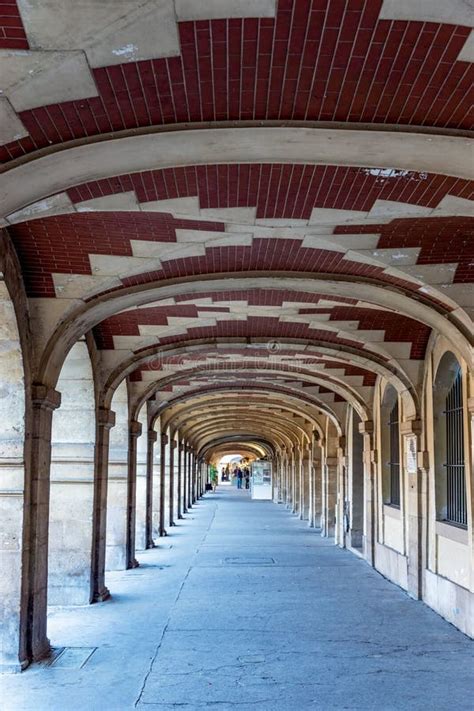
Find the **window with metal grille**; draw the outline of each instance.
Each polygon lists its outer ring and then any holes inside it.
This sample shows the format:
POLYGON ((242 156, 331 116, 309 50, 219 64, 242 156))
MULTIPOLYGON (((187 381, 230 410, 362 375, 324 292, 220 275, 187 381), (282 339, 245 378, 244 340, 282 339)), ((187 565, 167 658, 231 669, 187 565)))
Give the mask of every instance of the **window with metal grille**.
POLYGON ((389 503, 394 506, 400 507, 400 458, 399 435, 399 419, 398 398, 390 413, 388 425, 390 438, 390 461, 388 462, 390 473, 390 488, 389 503))
POLYGON ((446 469, 446 520, 451 523, 457 524, 461 526, 467 526, 467 507, 465 481, 464 443, 463 414, 462 374, 459 368, 453 383, 447 394, 444 413, 446 420, 446 461, 444 465, 446 469))

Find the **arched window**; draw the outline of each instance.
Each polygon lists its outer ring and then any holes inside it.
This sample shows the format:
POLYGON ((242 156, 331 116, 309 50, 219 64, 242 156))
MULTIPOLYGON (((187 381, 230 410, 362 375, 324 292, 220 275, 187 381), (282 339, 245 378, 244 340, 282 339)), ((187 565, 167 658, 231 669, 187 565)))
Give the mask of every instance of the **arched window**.
POLYGON ((448 352, 441 359, 436 376, 433 389, 436 496, 436 511, 438 520, 464 527, 467 527, 467 505, 465 475, 465 453, 463 411, 463 386, 461 366, 453 354, 448 352))
POLYGON ((382 483, 384 503, 388 504, 395 507, 400 507, 401 495, 401 490, 400 481, 401 477, 400 466, 400 447, 398 394, 393 386, 388 385, 385 391, 381 408, 381 432, 382 454, 382 483))
POLYGON ((390 470, 390 499, 389 503, 394 506, 400 506, 400 458, 399 435, 399 418, 398 397, 397 400, 391 409, 388 424, 390 435, 390 459, 388 463, 390 470))

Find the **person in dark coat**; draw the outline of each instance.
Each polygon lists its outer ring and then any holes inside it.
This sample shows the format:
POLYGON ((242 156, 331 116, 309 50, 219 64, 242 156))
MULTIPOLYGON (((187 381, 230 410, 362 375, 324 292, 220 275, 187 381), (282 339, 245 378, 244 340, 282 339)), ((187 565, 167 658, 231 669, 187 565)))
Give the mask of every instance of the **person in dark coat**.
POLYGON ((240 489, 242 488, 243 474, 242 469, 239 467, 237 470, 236 475, 237 473, 237 488, 240 489))

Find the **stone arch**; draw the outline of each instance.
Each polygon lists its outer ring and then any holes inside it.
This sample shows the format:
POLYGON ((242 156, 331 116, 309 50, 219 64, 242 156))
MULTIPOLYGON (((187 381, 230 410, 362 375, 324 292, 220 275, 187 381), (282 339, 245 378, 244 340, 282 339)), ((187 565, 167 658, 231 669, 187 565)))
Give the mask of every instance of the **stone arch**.
MULTIPOLYGON (((434 373, 433 390, 434 463, 435 495, 436 519, 443 521, 450 520, 451 514, 448 510, 448 498, 449 474, 446 468, 446 462, 448 458, 448 439, 454 440, 453 444, 456 450, 456 459, 463 462, 463 473, 462 482, 453 481, 451 485, 457 490, 451 493, 459 499, 459 503, 467 513, 467 484, 465 476, 466 448, 465 426, 464 422, 465 408, 464 378, 461 364, 452 351, 446 351, 442 356, 434 373), (455 397, 456 402, 452 404, 456 409, 460 408, 460 421, 461 427, 455 432, 447 431, 447 419, 445 415, 447 407, 447 399, 455 381, 458 381, 457 393, 455 397)), ((458 525, 464 525, 460 521, 458 525)))
MULTIPOLYGON (((128 308, 188 293, 192 295, 208 291, 211 284, 213 289, 233 291, 245 291, 250 278, 253 286, 265 288, 285 288, 295 291, 317 292, 329 295, 340 295, 352 298, 363 298, 382 308, 392 309, 417 320, 445 335, 456 345, 469 361, 471 360, 470 340, 465 327, 457 326, 421 298, 418 294, 416 300, 411 294, 367 282, 361 284, 337 275, 337 279, 320 278, 317 274, 300 274, 297 278, 275 273, 269 276, 242 273, 237 277, 233 275, 212 275, 194 280, 174 280, 171 284, 153 282, 135 287, 129 287, 94 297, 79 306, 75 304, 64 313, 60 323, 54 330, 44 348, 38 370, 38 378, 49 385, 54 385, 58 375, 58 369, 68 350, 76 340, 100 321, 128 308)), ((410 379, 392 358, 387 365, 399 375, 406 388, 411 390, 415 402, 418 398, 410 379)))

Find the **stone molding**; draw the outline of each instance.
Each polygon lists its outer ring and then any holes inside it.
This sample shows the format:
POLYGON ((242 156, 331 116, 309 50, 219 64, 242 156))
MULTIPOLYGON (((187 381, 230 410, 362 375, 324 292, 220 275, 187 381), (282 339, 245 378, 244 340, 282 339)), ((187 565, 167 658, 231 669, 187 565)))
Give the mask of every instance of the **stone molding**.
POLYGON ((61 406, 61 393, 53 388, 40 384, 33 384, 31 391, 31 398, 34 406, 44 409, 54 410, 61 406))
POLYGON ((414 435, 419 436, 422 430, 422 424, 421 420, 410 420, 400 423, 400 435, 414 435))
POLYGON ((374 422, 371 420, 367 420, 359 423, 358 427, 360 435, 361 434, 373 434, 374 432, 374 422))
POLYGON ((109 429, 115 426, 116 420, 116 416, 114 411, 108 408, 99 407, 97 411, 97 423, 107 429, 109 429))
POLYGON ((131 420, 129 424, 129 432, 130 436, 135 437, 140 437, 142 433, 142 424, 139 422, 135 420, 131 420))

